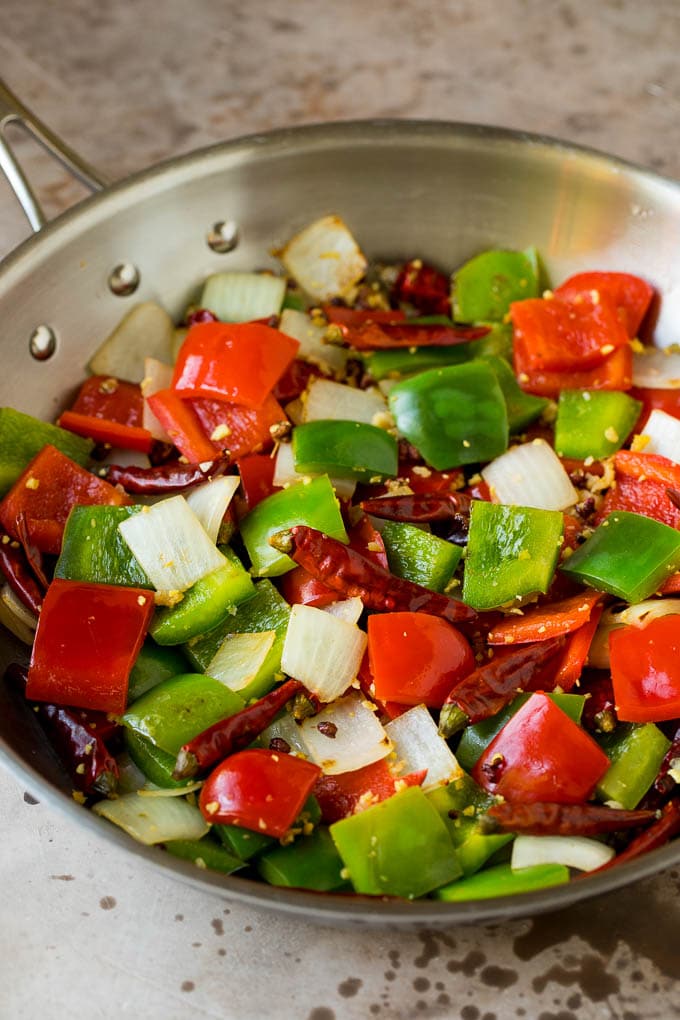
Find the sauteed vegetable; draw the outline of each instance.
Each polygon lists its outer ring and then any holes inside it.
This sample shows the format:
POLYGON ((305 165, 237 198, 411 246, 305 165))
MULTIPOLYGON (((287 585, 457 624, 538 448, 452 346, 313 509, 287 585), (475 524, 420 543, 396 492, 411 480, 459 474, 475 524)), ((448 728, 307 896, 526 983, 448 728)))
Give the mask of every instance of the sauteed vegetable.
POLYGON ((645 279, 619 272, 584 271, 549 291, 536 251, 483 251, 449 275, 415 258, 401 264, 369 264, 343 220, 330 215, 303 228, 281 251, 282 275, 231 271, 211 276, 178 328, 157 305, 135 307, 95 354, 75 402, 51 425, 7 407, 0 411, 1 621, 31 647, 30 665, 11 665, 5 678, 30 705, 67 771, 76 798, 135 838, 203 867, 314 891, 451 901, 509 895, 558 884, 656 848, 680 833, 680 357, 642 344, 653 289, 645 279))

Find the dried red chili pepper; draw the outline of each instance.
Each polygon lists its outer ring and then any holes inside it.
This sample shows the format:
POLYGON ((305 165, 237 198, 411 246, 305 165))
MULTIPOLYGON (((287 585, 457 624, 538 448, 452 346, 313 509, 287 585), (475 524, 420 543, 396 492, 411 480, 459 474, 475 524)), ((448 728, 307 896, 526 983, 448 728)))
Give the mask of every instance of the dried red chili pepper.
POLYGON ((379 323, 371 321, 354 326, 340 326, 345 340, 353 348, 359 350, 371 350, 431 346, 446 346, 455 345, 482 338, 490 332, 490 328, 485 326, 471 326, 459 324, 446 325, 436 324, 414 324, 407 321, 394 323, 379 323))
POLYGON ((44 560, 43 553, 34 546, 29 537, 28 524, 28 520, 25 511, 21 511, 17 514, 15 523, 17 534, 25 555, 28 564, 40 585, 46 592, 50 582, 44 570, 43 566, 44 560))
MULTIPOLYGON (((117 763, 105 744, 104 737, 111 734, 112 727, 104 713, 88 712, 47 703, 31 703, 39 720, 57 754, 68 773, 75 788, 86 794, 98 793, 107 794, 114 792, 119 774, 117 763)), ((24 694, 27 680, 27 667, 14 663, 7 668, 4 678, 24 694)))
POLYGON ((480 822, 481 829, 484 833, 509 832, 537 835, 579 835, 588 836, 641 826, 653 821, 657 813, 652 810, 631 810, 617 809, 594 804, 569 804, 540 802, 530 803, 511 803, 506 801, 489 807, 480 822))
POLYGON ((662 846, 680 832, 680 799, 676 798, 670 801, 662 808, 657 821, 630 842, 628 846, 613 858, 590 874, 598 873, 609 868, 625 863, 662 846))
POLYGON ((451 282, 449 277, 418 258, 407 262, 403 265, 393 286, 392 297, 396 302, 405 302, 411 304, 424 314, 441 314, 448 315, 450 311, 451 282))
POLYGON ((470 723, 475 723, 494 715, 504 707, 521 691, 534 690, 537 682, 546 690, 543 668, 564 645, 565 639, 560 637, 503 651, 461 680, 450 693, 440 712, 439 731, 446 739, 470 723))
POLYGON ((273 720, 281 709, 305 687, 298 681, 289 680, 251 705, 206 729, 180 748, 173 774, 174 779, 190 778, 231 754, 247 747, 273 720))
POLYGON ((367 609, 378 611, 423 611, 455 623, 475 620, 478 614, 469 606, 445 595, 436 593, 422 586, 397 577, 349 547, 315 529, 300 525, 273 535, 269 541, 276 549, 287 554, 316 578, 347 597, 359 596, 367 609))
POLYGON ((460 492, 452 492, 440 494, 423 494, 388 496, 361 501, 361 507, 365 512, 382 519, 400 522, 423 523, 446 521, 457 521, 462 517, 469 517, 471 502, 470 497, 460 492))
POLYGON ((610 674, 589 672, 582 676, 580 683, 580 693, 586 695, 582 719, 582 724, 588 731, 609 733, 613 731, 618 721, 616 713, 614 693, 610 674))
POLYGON ((676 730, 669 749, 663 759, 658 773, 653 785, 653 790, 665 797, 669 795, 674 789, 676 785, 676 781, 668 774, 673 765, 673 763, 680 759, 680 725, 676 730))
POLYGON ((150 468, 124 467, 113 464, 103 469, 99 474, 113 485, 121 485, 128 493, 148 495, 176 493, 208 480, 222 473, 228 465, 228 457, 224 454, 211 461, 200 464, 184 464, 174 461, 150 468))
POLYGON ((21 546, 11 540, 9 536, 3 534, 0 543, 0 569, 10 587, 21 601, 23 605, 37 616, 41 609, 43 598, 43 592, 32 572, 26 556, 21 546))

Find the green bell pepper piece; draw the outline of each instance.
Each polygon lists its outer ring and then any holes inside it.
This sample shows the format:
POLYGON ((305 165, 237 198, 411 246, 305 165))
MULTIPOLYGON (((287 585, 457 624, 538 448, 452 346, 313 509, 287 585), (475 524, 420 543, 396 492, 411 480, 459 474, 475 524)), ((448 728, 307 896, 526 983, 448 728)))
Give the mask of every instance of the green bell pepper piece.
POLYGON ((420 787, 410 787, 360 813, 347 817, 331 825, 330 832, 356 892, 371 895, 390 895, 411 898, 419 897, 456 878, 462 873, 450 836, 439 814, 420 787))
POLYGON ((285 309, 290 309, 303 312, 308 308, 304 298, 300 291, 289 289, 286 290, 281 307, 281 312, 285 309))
POLYGON ((146 737, 162 750, 171 755, 176 755, 182 745, 215 723, 240 711, 245 705, 243 699, 213 678, 200 674, 180 674, 157 685, 132 704, 123 715, 122 720, 124 726, 146 737))
POLYGON ((491 834, 486 835, 478 831, 478 816, 495 802, 495 798, 486 793, 468 774, 464 774, 445 786, 436 788, 427 794, 429 800, 438 811, 448 830, 459 859, 464 875, 469 875, 475 872, 498 850, 515 838, 512 833, 491 834))
POLYGON ((4 495, 16 480, 30 461, 36 456, 45 445, 52 445, 81 466, 86 466, 95 443, 52 424, 47 423, 9 407, 2 407, 0 411, 0 496, 4 495))
POLYGON ((229 874, 244 867, 244 862, 228 852, 226 848, 219 843, 209 834, 198 840, 174 840, 164 843, 165 850, 175 857, 191 861, 199 868, 217 871, 225 874, 229 874))
POLYGON ((524 392, 518 384, 514 373, 510 365, 504 358, 490 355, 484 358, 493 370, 505 398, 508 420, 509 431, 511 435, 520 432, 543 413, 551 402, 546 398, 538 397, 524 392))
POLYGON ((452 299, 455 317, 464 322, 502 321, 508 312, 512 302, 539 296, 539 285, 534 252, 531 257, 525 252, 502 250, 490 250, 475 256, 458 269, 454 275, 452 299))
POLYGON ((253 581, 234 552, 226 545, 219 548, 226 559, 226 563, 199 580, 185 593, 183 598, 177 605, 157 610, 148 632, 159 645, 175 645, 183 643, 198 634, 202 634, 218 625, 235 611, 236 606, 254 596, 255 592, 253 581))
MULTIPOLYGON (((463 769, 470 772, 482 753, 509 720, 531 696, 528 691, 518 695, 510 704, 494 715, 477 723, 469 725, 463 731, 456 750, 456 758, 463 769)), ((547 696, 576 723, 580 725, 585 699, 585 695, 568 694, 553 692, 547 696)))
POLYGON ((292 446, 295 469, 302 474, 321 474, 367 482, 396 476, 398 469, 398 447, 396 438, 384 430, 369 424, 351 421, 327 419, 314 421, 295 427, 292 434, 292 446))
POLYGON ((398 378, 412 375, 425 370, 460 364, 479 358, 494 356, 510 359, 512 355, 512 333, 510 327, 499 323, 493 323, 488 334, 476 340, 454 345, 388 349, 366 352, 361 355, 366 371, 377 381, 387 378, 398 378))
POLYGON ((558 864, 543 864, 513 871, 509 864, 500 864, 438 889, 432 894, 435 899, 447 902, 459 902, 521 894, 567 883, 570 877, 568 867, 558 864))
POLYGON ((225 638, 230 634, 259 633, 272 630, 276 632, 276 638, 265 660, 253 681, 240 693, 244 700, 260 697, 270 690, 278 677, 281 666, 281 657, 291 609, 268 578, 255 583, 255 596, 237 608, 236 613, 227 617, 218 627, 207 633, 191 639, 183 648, 194 668, 205 671, 225 638))
MULTIPOLYGON (((227 849, 242 860, 247 861, 265 849, 278 844, 274 838, 265 834, 233 824, 216 824, 212 828, 227 849)), ((321 810, 318 802, 314 795, 309 795, 293 828, 299 825, 317 825, 321 818, 321 810)))
POLYGON ((128 690, 128 702, 132 703, 143 694, 163 681, 173 676, 187 672, 188 664, 187 660, 179 649, 158 647, 153 641, 147 641, 141 648, 129 675, 128 690))
POLYGON ((292 569, 295 565, 291 558, 275 549, 269 543, 269 538, 277 532, 298 525, 306 525, 317 529, 340 541, 348 541, 338 502, 329 478, 323 475, 311 481, 297 483, 262 500, 243 520, 241 526, 241 535, 252 563, 252 573, 259 576, 278 576, 292 569))
POLYGON ((635 809, 655 780, 662 761, 672 744, 654 723, 628 724, 620 723, 611 734, 597 735, 597 739, 612 763, 596 787, 596 794, 599 799, 616 801, 627 810, 635 809))
POLYGON ((172 775, 176 760, 175 756, 164 751, 151 742, 148 738, 130 729, 125 728, 123 734, 124 745, 134 763, 150 782, 162 788, 179 788, 189 785, 194 780, 173 780, 172 775))
POLYGON ((71 510, 66 523, 61 552, 55 568, 55 577, 96 583, 147 588, 152 587, 145 572, 124 540, 118 529, 119 524, 141 510, 140 506, 121 507, 102 505, 76 506, 71 510))
POLYGON ((423 372, 394 386, 389 395, 389 404, 400 433, 416 446, 427 463, 438 470, 492 459, 505 451, 508 444, 508 421, 505 400, 492 368, 483 360, 478 359, 464 364, 423 372))
POLYGON ((463 584, 463 600, 474 608, 480 610, 493 609, 513 601, 519 596, 547 591, 553 576, 560 551, 563 528, 563 516, 560 512, 531 508, 494 504, 482 501, 473 501, 472 506, 463 584))
POLYGON ((680 568, 680 532, 649 517, 626 511, 616 511, 609 514, 593 533, 563 564, 561 569, 564 574, 580 583, 614 595, 630 603, 642 601, 657 591, 666 578, 680 568))
POLYGON ((259 875, 271 885, 293 888, 303 888, 321 892, 334 890, 349 886, 341 874, 343 863, 328 829, 323 827, 313 830, 312 834, 300 836, 290 845, 277 845, 263 852, 257 859, 256 866, 259 875))
POLYGON ((419 584, 437 592, 443 592, 451 580, 462 555, 462 548, 428 532, 424 531, 412 524, 388 521, 383 526, 381 531, 391 572, 397 576, 419 584))
POLYGON ((642 409, 642 403, 623 392, 598 390, 563 390, 559 396, 557 417, 555 424, 555 448, 559 456, 582 459, 589 457, 600 458, 610 456, 624 445, 636 422, 642 409))

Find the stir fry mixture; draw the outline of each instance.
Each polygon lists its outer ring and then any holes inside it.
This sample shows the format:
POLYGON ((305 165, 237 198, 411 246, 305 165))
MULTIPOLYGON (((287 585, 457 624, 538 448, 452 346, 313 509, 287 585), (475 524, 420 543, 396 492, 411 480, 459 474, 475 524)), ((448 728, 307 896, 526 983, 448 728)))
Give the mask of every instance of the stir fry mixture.
POLYGON ((315 891, 455 901, 515 894, 550 886, 635 858, 680 833, 680 355, 645 345, 655 293, 644 279, 620 272, 584 271, 551 290, 535 250, 478 253, 450 276, 416 258, 401 264, 369 264, 344 221, 329 215, 305 227, 279 252, 283 273, 231 271, 211 275, 179 328, 155 303, 137 304, 97 350, 75 400, 52 425, 10 408, 0 410, 1 621, 31 648, 30 665, 12 664, 4 679, 33 707, 26 724, 42 730, 67 771, 75 797, 136 839, 207 868, 315 891))

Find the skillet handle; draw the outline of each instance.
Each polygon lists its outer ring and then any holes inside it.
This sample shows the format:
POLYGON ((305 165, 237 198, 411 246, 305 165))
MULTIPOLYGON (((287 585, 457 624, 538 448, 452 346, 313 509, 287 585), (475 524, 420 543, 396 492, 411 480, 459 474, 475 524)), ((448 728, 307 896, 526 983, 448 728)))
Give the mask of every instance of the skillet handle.
POLYGON ((75 177, 93 192, 100 190, 108 183, 102 175, 83 160, 31 112, 0 79, 0 169, 4 174, 22 207, 34 232, 38 232, 47 223, 47 218, 21 166, 5 136, 5 129, 10 125, 17 125, 25 131, 75 177))

